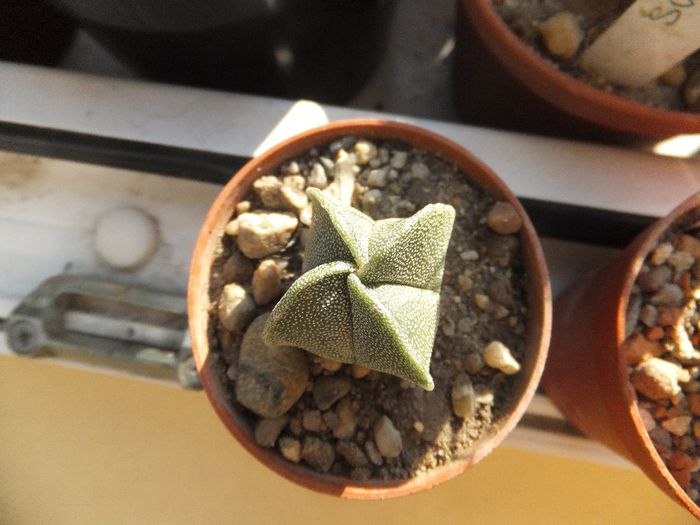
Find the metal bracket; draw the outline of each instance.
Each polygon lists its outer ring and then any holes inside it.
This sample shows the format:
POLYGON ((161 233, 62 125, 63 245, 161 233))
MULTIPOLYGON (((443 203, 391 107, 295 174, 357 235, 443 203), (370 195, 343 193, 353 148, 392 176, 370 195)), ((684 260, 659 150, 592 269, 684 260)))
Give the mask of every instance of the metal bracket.
POLYGON ((10 349, 17 354, 32 357, 53 357, 117 370, 154 378, 175 381, 185 388, 201 388, 192 357, 190 340, 187 328, 187 306, 185 297, 140 287, 129 286, 87 276, 59 275, 48 279, 26 297, 7 319, 4 327, 10 349))

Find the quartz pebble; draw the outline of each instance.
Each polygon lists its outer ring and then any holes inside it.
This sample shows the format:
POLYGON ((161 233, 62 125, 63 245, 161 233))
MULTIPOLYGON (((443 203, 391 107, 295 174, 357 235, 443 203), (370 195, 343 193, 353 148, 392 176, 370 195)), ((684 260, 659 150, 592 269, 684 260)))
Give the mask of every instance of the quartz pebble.
POLYGON ((520 365, 514 357, 509 349, 501 341, 493 341, 484 347, 483 356, 484 362, 490 367, 495 368, 508 375, 512 375, 516 373, 520 370, 520 365))
POLYGON ((583 32, 575 16, 571 12, 564 11, 556 14, 539 24, 539 29, 546 48, 550 55, 563 59, 569 59, 575 56, 583 40, 584 36, 583 32))
POLYGON ((356 161, 358 165, 364 165, 368 163, 374 159, 377 155, 377 149, 375 145, 368 141, 360 140, 354 145, 353 151, 356 157, 356 161))
POLYGON ((671 418, 664 421, 662 423, 663 428, 670 432, 672 434, 678 436, 682 436, 689 433, 690 429, 690 425, 692 421, 692 417, 688 416, 679 416, 677 417, 671 418))
POLYGON ((252 292, 255 303, 259 305, 263 305, 267 304, 281 296, 283 291, 283 287, 281 281, 282 271, 275 260, 271 259, 265 259, 260 262, 252 277, 252 292))
POLYGON ((235 332, 243 332, 255 315, 255 304, 253 300, 246 290, 240 285, 236 283, 230 283, 223 288, 219 301, 218 308, 218 315, 219 319, 226 329, 235 332))
POLYGON ((387 416, 383 415, 377 421, 374 426, 374 439, 377 449, 382 456, 388 458, 394 458, 399 456, 403 447, 401 435, 392 422, 387 416))
POLYGON ((490 209, 487 215, 487 221, 490 228, 495 232, 503 235, 512 234, 518 232, 522 226, 522 219, 512 205, 507 202, 499 201, 490 209))
POLYGON ((315 187, 321 189, 325 189, 328 184, 327 176, 324 167, 319 163, 314 163, 312 168, 307 182, 309 186, 315 187))
POLYGON ((299 440, 292 438, 287 437, 283 437, 279 439, 278 445, 281 455, 286 459, 294 463, 298 463, 301 459, 301 444, 299 440))
POLYGON ((238 401, 253 412, 265 418, 275 418, 287 412, 304 392, 309 374, 306 353, 301 349, 290 347, 270 347, 262 340, 262 333, 269 314, 263 314, 255 319, 246 330, 241 345, 235 393, 238 401))
POLYGON ((464 374, 459 374, 454 380, 451 391, 451 397, 453 413, 458 417, 464 419, 473 417, 476 411, 476 402, 474 390, 472 382, 468 375, 464 374))
POLYGON ((253 259, 264 258, 282 251, 289 242, 298 225, 298 220, 292 213, 285 213, 255 211, 241 214, 238 219, 238 230, 237 241, 240 251, 246 256, 253 259))
MULTIPOLYGON (((640 392, 651 399, 669 399, 680 393, 679 376, 684 376, 684 370, 678 366, 665 360, 657 358, 650 358, 636 366, 631 374, 630 379, 634 387, 640 392)), ((688 375, 686 380, 690 380, 688 375)))

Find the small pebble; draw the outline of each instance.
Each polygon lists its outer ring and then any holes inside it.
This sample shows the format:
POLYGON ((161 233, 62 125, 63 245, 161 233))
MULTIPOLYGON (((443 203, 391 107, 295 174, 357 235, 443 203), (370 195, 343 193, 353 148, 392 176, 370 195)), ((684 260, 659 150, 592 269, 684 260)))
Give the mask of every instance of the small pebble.
POLYGON ((238 219, 239 229, 237 240, 240 251, 246 256, 253 259, 264 258, 282 251, 289 242, 298 225, 298 220, 293 214, 285 213, 255 211, 242 214, 238 219))
POLYGON ((403 448, 401 435, 392 422, 385 414, 378 419, 373 428, 374 439, 377 449, 382 456, 388 458, 394 458, 399 456, 403 448))
POLYGON ((567 60, 573 58, 576 54, 584 38, 584 34, 575 16, 571 13, 567 11, 561 11, 538 25, 545 46, 550 55, 559 58, 567 60))
POLYGON ((354 435, 357 422, 355 413, 351 402, 347 397, 340 400, 337 407, 336 412, 338 423, 333 429, 334 436, 338 439, 349 439, 354 435))
POLYGON ((365 377, 370 373, 370 369, 364 367, 360 365, 354 364, 351 367, 351 373, 352 377, 356 379, 360 379, 365 377))
POLYGON ((522 220, 513 206, 507 202, 500 201, 495 203, 493 207, 489 211, 487 217, 488 226, 496 233, 504 235, 512 234, 518 232, 522 226, 522 220))
POLYGON ((406 164, 408 156, 406 151, 394 151, 391 157, 390 163, 391 167, 398 170, 403 168, 406 164))
POLYGON ((669 243, 661 243, 654 249, 651 255, 650 260, 652 264, 656 265, 660 265, 665 263, 670 255, 674 251, 673 246, 669 243))
POLYGON ((480 354, 476 352, 470 352, 464 359, 464 367, 466 371, 470 374, 474 375, 478 373, 483 369, 484 363, 482 358, 480 354))
POLYGON ((675 88, 680 87, 687 78, 687 74, 684 67, 682 62, 673 66, 665 72, 659 77, 659 81, 664 84, 675 88))
POLYGON ((309 186, 315 187, 320 189, 324 189, 328 186, 328 181, 325 169, 320 163, 314 163, 307 181, 309 186))
POLYGON ((661 423, 662 427, 668 431, 672 434, 678 436, 682 436, 689 433, 690 429, 690 425, 692 421, 692 417, 688 416, 681 416, 672 418, 666 420, 661 423))
POLYGON ((287 437, 283 437, 279 439, 278 447, 282 456, 289 461, 294 463, 298 463, 301 459, 301 445, 300 441, 292 438, 287 437))
POLYGON ((683 371, 679 366, 659 358, 650 358, 636 366, 630 375, 630 379, 634 387, 641 393, 650 399, 658 400, 661 399, 669 399, 675 396, 681 392, 679 382, 679 375, 683 375, 683 371))
POLYGON ((648 432, 656 427, 656 423, 653 417, 649 411, 643 408, 639 407, 638 410, 646 431, 648 432))
POLYGON ((640 273, 636 282, 642 291, 647 293, 659 291, 663 285, 670 283, 673 274, 672 269, 665 265, 660 265, 652 268, 648 271, 640 273))
POLYGON ((490 298, 486 295, 478 293, 474 295, 474 301, 478 308, 483 311, 488 311, 491 305, 490 298))
POLYGON ((416 162, 411 165, 411 173, 413 178, 419 180, 425 180, 430 175, 430 171, 428 167, 424 163, 420 162, 416 162))
POLYGON ((303 441, 301 454, 301 458, 313 468, 318 471, 325 473, 329 471, 334 463, 336 454, 333 446, 317 437, 311 436, 306 436, 303 441))
POLYGON ((284 290, 281 281, 282 271, 274 259, 265 259, 260 262, 252 277, 252 293, 255 303, 259 305, 263 305, 267 304, 281 296, 284 290))
POLYGON ((360 165, 364 165, 368 163, 374 159, 378 154, 376 146, 370 142, 365 140, 360 140, 354 145, 353 151, 356 157, 356 162, 360 165))
POLYGON ((289 416, 285 414, 275 418, 267 418, 259 420, 255 427, 254 433, 254 437, 257 444, 268 449, 274 446, 280 433, 289 421, 289 416))
POLYGON ((310 432, 319 432, 323 430, 323 425, 324 425, 321 413, 319 410, 311 410, 304 413, 302 417, 302 425, 304 429, 310 432))
POLYGON ((425 428, 424 424, 420 421, 414 421, 413 426, 414 430, 419 433, 421 433, 423 432, 425 428))
POLYGON ((367 183, 370 187, 379 188, 384 188, 387 184, 387 169, 375 169, 370 172, 367 178, 367 183))
POLYGON ((366 455, 356 443, 345 441, 340 441, 336 446, 337 451, 348 463, 350 465, 354 467, 367 467, 370 463, 366 455))
POLYGON ((364 445, 364 449, 367 456, 371 463, 372 463, 376 466, 381 466, 383 463, 383 459, 377 448, 373 440, 367 440, 364 445))
POLYGON ((453 413, 458 417, 465 419, 470 419, 476 414, 476 402, 474 388, 471 380, 467 374, 459 374, 454 378, 451 390, 451 400, 453 413))
POLYGON ((244 283, 250 281, 251 278, 255 269, 255 263, 246 257, 234 247, 231 255, 225 262, 222 268, 222 278, 225 283, 229 283, 233 282, 244 283))
POLYGON ((508 347, 506 347, 501 341, 492 341, 483 349, 483 358, 485 363, 489 366, 497 369, 507 375, 512 375, 517 373, 520 369, 520 365, 514 357, 508 347))
POLYGON ((677 274, 684 272, 688 270, 694 265, 695 259, 690 253, 684 251, 678 250, 670 255, 667 260, 666 264, 674 268, 677 274))
POLYGON ((677 306, 682 303, 684 296, 683 290, 676 283, 669 283, 662 286, 661 289, 651 296, 650 299, 651 304, 655 305, 672 306, 677 306))
POLYGON ((219 319, 226 329, 233 332, 238 332, 242 333, 253 319, 256 309, 254 301, 245 289, 240 285, 236 283, 231 283, 224 286, 219 300, 218 309, 218 315, 219 319))
POLYGON ((247 212, 251 210, 251 202, 247 200, 244 200, 239 202, 236 206, 236 214, 239 215, 247 212))
POLYGON ((282 183, 283 185, 291 187, 302 192, 305 188, 306 182, 306 178, 300 175, 288 175, 282 178, 282 183))
POLYGON ((628 365, 636 365, 645 360, 651 357, 658 357, 662 355, 665 350, 658 342, 650 342, 643 334, 635 333, 625 341, 622 346, 622 351, 628 365))
POLYGON ((313 398, 317 408, 321 410, 327 410, 340 399, 347 395, 351 387, 351 382, 349 377, 345 376, 322 376, 315 380, 313 391, 313 398))

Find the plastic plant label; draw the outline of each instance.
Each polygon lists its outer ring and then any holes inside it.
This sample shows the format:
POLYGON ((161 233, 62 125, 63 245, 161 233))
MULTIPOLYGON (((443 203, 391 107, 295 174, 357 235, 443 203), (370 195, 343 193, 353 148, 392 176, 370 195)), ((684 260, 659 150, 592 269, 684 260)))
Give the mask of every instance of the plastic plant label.
POLYGON ((582 54, 581 66, 588 71, 597 74, 614 83, 631 87, 639 87, 647 84, 684 59, 700 47, 700 0, 637 0, 582 54))

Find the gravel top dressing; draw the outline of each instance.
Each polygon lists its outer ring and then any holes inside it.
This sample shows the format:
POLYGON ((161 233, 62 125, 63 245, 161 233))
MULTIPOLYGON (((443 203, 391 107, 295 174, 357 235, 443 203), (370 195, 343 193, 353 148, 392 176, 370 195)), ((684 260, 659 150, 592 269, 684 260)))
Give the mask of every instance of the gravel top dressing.
POLYGON ((312 469, 360 481, 406 479, 471 454, 481 439, 490 435, 516 402, 515 385, 524 361, 527 303, 520 237, 521 220, 510 204, 496 201, 470 184, 455 166, 431 154, 399 142, 372 141, 346 137, 284 163, 279 169, 258 179, 226 228, 221 254, 213 268, 210 292, 215 309, 211 314, 210 338, 224 384, 228 385, 231 404, 249 420, 257 444, 276 449, 288 462, 302 462, 312 469), (305 188, 315 187, 376 219, 409 217, 429 203, 451 204, 457 213, 447 254, 440 298, 440 319, 429 369, 436 386, 430 392, 405 380, 358 366, 320 358, 298 348, 266 346, 261 335, 271 309, 300 274, 312 215, 305 188))
POLYGON ((634 2, 627 0, 494 0, 494 8, 516 35, 563 71, 600 89, 637 102, 664 109, 694 112, 700 112, 700 51, 696 51, 682 62, 672 67, 655 81, 638 88, 625 87, 611 83, 605 78, 588 73, 580 67, 581 54, 634 2))
POLYGON ((700 502, 700 465, 697 460, 700 447, 700 337, 700 224, 671 229, 646 258, 630 297, 627 316, 628 336, 622 349, 627 362, 630 381, 638 397, 638 407, 648 433, 661 457, 676 480, 696 503, 700 502))

